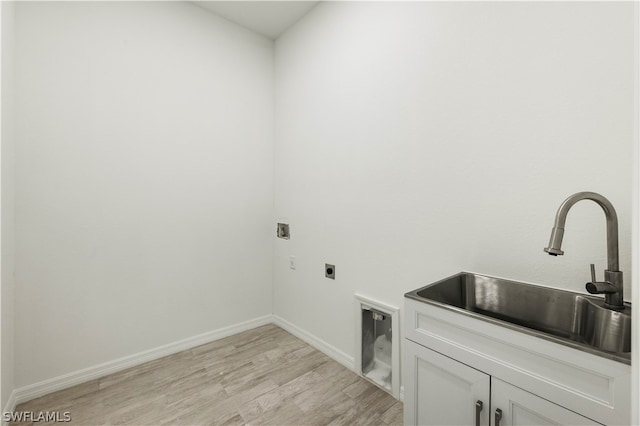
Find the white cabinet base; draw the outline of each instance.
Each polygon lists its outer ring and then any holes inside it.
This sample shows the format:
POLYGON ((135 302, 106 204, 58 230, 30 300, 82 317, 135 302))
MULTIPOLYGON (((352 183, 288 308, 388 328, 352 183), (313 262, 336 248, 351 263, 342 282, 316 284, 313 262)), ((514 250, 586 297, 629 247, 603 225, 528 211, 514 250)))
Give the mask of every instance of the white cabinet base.
MULTIPOLYGON (((625 364, 470 317, 432 305, 405 298, 405 358, 404 371, 406 424, 419 424, 420 414, 411 404, 424 404, 424 399, 417 400, 415 393, 409 397, 410 392, 420 392, 420 383, 417 377, 417 359, 420 355, 414 345, 429 349, 487 375, 513 387, 513 397, 521 390, 538 397, 540 406, 546 403, 566 411, 566 420, 559 420, 559 424, 590 424, 629 425, 631 417, 631 366, 625 364), (571 414, 579 415, 573 421, 571 414)), ((503 424, 521 424, 530 416, 541 416, 539 420, 543 425, 546 418, 552 425, 556 418, 550 414, 545 417, 543 411, 533 408, 528 412, 516 404, 503 413, 503 424)), ((495 420, 492 412, 490 423, 480 423, 493 425, 495 420)))

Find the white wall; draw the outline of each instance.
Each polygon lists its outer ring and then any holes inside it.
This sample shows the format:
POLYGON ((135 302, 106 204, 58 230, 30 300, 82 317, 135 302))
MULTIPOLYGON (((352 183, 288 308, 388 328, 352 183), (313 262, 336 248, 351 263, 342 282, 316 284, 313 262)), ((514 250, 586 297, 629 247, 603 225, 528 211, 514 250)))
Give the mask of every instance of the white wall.
POLYGON ((273 43, 186 2, 24 2, 16 5, 16 136, 16 383, 19 387, 271 313, 273 165, 273 43))
MULTIPOLYGON (((276 43, 276 146, 273 152, 273 44, 186 3, 33 3, 17 4, 16 91, 18 96, 16 138, 16 386, 22 386, 272 312, 272 276, 275 313, 348 354, 354 354, 354 292, 402 307, 402 293, 463 269, 582 291, 590 262, 605 265, 604 218, 596 206, 585 202, 576 206, 568 219, 564 257, 553 258, 543 253, 558 204, 574 191, 591 190, 603 193, 616 205, 620 219, 622 267, 630 283, 630 229, 633 122, 633 16, 630 4, 470 3, 397 3, 333 2, 321 4, 276 43), (292 224, 292 240, 276 240, 272 265, 273 215, 292 224), (336 282, 323 278, 323 263, 337 264, 336 282), (296 255, 297 270, 288 270, 288 255, 296 255)), ((3 186, 7 170, 3 139, 3 186)), ((3 224, 8 193, 3 187, 3 224)))
POLYGON ((14 101, 14 76, 13 72, 14 36, 14 2, 2 1, 0 5, 1 21, 1 87, 0 91, 2 100, 1 133, 1 178, 1 220, 0 224, 1 246, 1 281, 0 292, 1 310, 0 371, 0 407, 4 408, 14 388, 14 267, 15 260, 14 197, 14 140, 15 136, 14 123, 15 118, 14 101))
MULTIPOLYGON (((408 3, 323 2, 276 42, 276 111, 275 216, 291 223, 291 241, 276 241, 274 263, 274 313, 350 355, 355 352, 354 292, 401 307, 404 293, 464 269, 583 292, 589 277, 589 263, 596 263, 600 276, 606 265, 604 214, 593 202, 581 202, 571 211, 567 223, 563 257, 554 258, 544 253, 557 207, 569 195, 584 190, 600 192, 611 200, 619 214, 621 267, 630 283, 630 246, 633 126, 633 5, 629 3, 408 3), (336 281, 324 278, 324 262, 336 264, 336 281), (288 255, 296 256, 297 270, 289 270, 288 255)), ((627 284, 625 298, 632 298, 627 284)))

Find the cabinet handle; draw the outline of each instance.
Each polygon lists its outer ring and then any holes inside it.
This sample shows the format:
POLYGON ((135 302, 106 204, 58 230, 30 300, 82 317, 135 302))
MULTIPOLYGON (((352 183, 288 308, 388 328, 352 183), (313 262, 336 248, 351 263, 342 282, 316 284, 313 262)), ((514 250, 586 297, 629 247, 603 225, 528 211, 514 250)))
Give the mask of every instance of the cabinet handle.
POLYGON ((480 426, 480 414, 483 408, 483 402, 479 400, 478 400, 475 405, 476 408, 475 413, 475 422, 476 426, 480 426))
POLYGON ((495 412, 495 417, 494 426, 500 426, 500 421, 502 418, 502 410, 500 409, 496 409, 495 412))

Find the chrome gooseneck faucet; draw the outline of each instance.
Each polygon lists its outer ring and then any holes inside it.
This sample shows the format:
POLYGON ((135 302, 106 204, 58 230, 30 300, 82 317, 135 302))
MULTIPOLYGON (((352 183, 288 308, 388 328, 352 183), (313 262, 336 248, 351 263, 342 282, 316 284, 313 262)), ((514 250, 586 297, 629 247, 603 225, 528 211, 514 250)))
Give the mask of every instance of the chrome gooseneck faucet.
POLYGON ((553 256, 565 254, 561 249, 567 213, 573 205, 582 200, 590 200, 596 202, 604 211, 606 217, 607 241, 607 254, 608 264, 605 273, 605 281, 601 282, 596 281, 594 264, 591 264, 591 275, 592 281, 586 284, 586 290, 592 294, 605 294, 605 307, 615 310, 625 309, 623 295, 623 276, 619 268, 618 235, 618 223, 616 211, 611 203, 602 195, 592 192, 579 192, 569 197, 562 203, 557 212, 548 247, 543 250, 553 256))

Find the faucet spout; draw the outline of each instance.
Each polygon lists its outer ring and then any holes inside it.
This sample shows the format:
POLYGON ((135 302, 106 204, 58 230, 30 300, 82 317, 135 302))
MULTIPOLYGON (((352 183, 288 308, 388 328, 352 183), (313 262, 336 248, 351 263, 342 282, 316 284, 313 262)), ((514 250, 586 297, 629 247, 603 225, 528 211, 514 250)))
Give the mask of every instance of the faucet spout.
POLYGON ((590 200, 596 202, 604 211, 606 217, 607 247, 608 270, 614 271, 618 271, 619 267, 618 238, 618 221, 616 212, 610 201, 600 194, 592 192, 579 192, 569 197, 562 203, 557 212, 553 229, 551 235, 549 246, 543 250, 552 255, 560 255, 564 254, 561 248, 567 214, 573 205, 582 200, 590 200))
MULTIPOLYGON (((546 252, 551 255, 556 256, 565 254, 563 250, 561 250, 562 241, 564 233, 564 228, 559 227, 557 226, 553 226, 549 244, 544 250, 546 252)), ((556 220, 557 223, 557 217, 556 220)))
POLYGON ((622 274, 619 269, 618 226, 618 221, 616 212, 610 201, 600 194, 592 192, 579 192, 567 198, 560 206, 557 212, 548 247, 543 250, 551 255, 556 256, 565 254, 561 248, 566 220, 566 216, 573 205, 582 200, 590 200, 595 202, 603 209, 606 219, 607 257, 607 269, 605 273, 606 282, 600 283, 595 282, 595 276, 593 282, 587 284, 587 289, 590 293, 605 294, 605 305, 612 309, 624 309, 622 274))

